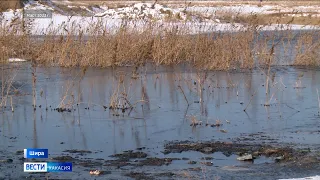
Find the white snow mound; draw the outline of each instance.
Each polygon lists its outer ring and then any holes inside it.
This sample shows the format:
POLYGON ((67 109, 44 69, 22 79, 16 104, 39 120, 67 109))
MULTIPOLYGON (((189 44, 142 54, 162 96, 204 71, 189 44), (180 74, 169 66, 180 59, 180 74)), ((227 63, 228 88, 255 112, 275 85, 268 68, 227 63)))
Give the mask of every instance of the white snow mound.
POLYGON ((159 4, 147 3, 137 3, 133 5, 126 7, 114 9, 108 9, 104 12, 95 14, 96 17, 106 17, 116 19, 121 19, 125 18, 132 19, 154 19, 156 20, 168 18, 172 17, 181 20, 186 20, 187 16, 183 11, 183 10, 169 8, 159 4))

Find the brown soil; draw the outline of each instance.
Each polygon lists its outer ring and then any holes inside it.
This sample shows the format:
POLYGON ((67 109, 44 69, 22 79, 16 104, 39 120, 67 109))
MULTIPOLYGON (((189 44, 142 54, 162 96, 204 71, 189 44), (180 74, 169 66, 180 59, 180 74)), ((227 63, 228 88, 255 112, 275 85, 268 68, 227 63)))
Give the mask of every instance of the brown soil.
POLYGON ((128 159, 141 158, 146 158, 148 155, 146 153, 142 152, 134 152, 130 150, 131 151, 124 151, 123 153, 111 155, 110 157, 113 157, 121 159, 126 159, 130 160, 128 159))
POLYGON ((182 160, 178 158, 148 158, 143 160, 142 160, 137 164, 140 166, 158 166, 167 165, 171 164, 173 160, 182 160))
POLYGON ((140 172, 131 172, 124 175, 135 179, 152 180, 154 179, 154 178, 150 176, 149 175, 148 173, 140 172))
MULTIPOLYGON (((295 150, 289 147, 274 147, 269 145, 255 144, 246 144, 226 142, 199 142, 183 141, 181 142, 172 142, 165 145, 165 149, 164 154, 175 153, 180 153, 186 151, 198 151, 207 154, 211 154, 215 152, 221 152, 228 156, 234 154, 240 155, 247 154, 251 154, 255 157, 259 156, 274 157, 282 157, 281 160, 283 162, 297 160, 309 153, 308 152, 295 150)), ((279 160, 276 161, 279 162, 279 160)))

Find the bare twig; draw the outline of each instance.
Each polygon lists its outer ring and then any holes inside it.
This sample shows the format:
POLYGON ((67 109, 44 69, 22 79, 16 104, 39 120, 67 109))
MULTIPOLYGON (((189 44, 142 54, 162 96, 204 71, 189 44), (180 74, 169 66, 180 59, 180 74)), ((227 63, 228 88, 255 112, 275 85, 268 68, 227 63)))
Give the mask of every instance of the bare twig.
POLYGON ((36 80, 35 69, 33 69, 32 76, 32 87, 33 101, 33 106, 35 110, 36 107, 36 80))
POLYGON ((292 107, 287 104, 284 104, 291 109, 296 110, 294 111, 300 112, 300 111, 292 107))
POLYGON ((246 111, 247 108, 251 102, 257 91, 258 90, 256 90, 251 97, 249 102, 246 107, 243 111, 246 111))
POLYGON ((318 112, 318 116, 320 113, 320 99, 318 89, 317 87, 317 91, 318 101, 318 105, 319 109, 318 112))
POLYGON ((11 109, 13 113, 14 112, 13 101, 12 100, 12 96, 10 96, 11 105, 11 109))
POLYGON ((184 92, 180 85, 177 87, 180 89, 184 96, 184 99, 186 100, 188 107, 190 105, 184 92))

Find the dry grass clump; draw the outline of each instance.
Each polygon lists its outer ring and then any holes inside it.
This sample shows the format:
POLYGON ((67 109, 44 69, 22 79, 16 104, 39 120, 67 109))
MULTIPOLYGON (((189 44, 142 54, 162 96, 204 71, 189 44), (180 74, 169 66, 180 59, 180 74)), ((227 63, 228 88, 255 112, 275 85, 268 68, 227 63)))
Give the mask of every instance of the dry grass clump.
POLYGON ((89 66, 96 67, 125 66, 123 65, 142 65, 149 62, 158 65, 171 65, 183 63, 190 63, 198 67, 202 67, 206 66, 206 69, 216 69, 223 70, 236 67, 247 68, 253 67, 253 57, 251 53, 251 45, 253 38, 252 32, 243 32, 231 36, 227 34, 198 35, 194 36, 181 35, 181 32, 174 27, 166 29, 164 32, 155 34, 153 29, 148 29, 142 32, 131 30, 127 27, 122 27, 113 35, 105 32, 101 34, 91 36, 85 39, 79 31, 80 36, 73 36, 71 33, 66 36, 51 34, 40 41, 32 38, 28 35, 18 36, 10 34, 1 37, 5 43, 2 45, 7 48, 7 53, 9 57, 16 56, 34 60, 37 63, 52 66, 74 67, 79 66, 85 67, 89 66), (33 46, 25 46, 31 44, 33 46))
MULTIPOLYGON (((135 82, 133 81, 137 78, 134 76, 130 76, 134 74, 132 74, 121 71, 117 71, 115 75, 116 76, 112 85, 113 86, 112 90, 112 94, 110 96, 109 106, 108 108, 112 111, 114 116, 120 116, 120 113, 124 114, 126 112, 130 114, 133 109, 137 107, 138 103, 142 108, 145 104, 148 109, 149 107, 149 97, 146 89, 146 85, 144 84, 142 85, 141 92, 141 99, 134 99, 131 92, 132 84, 135 82), (129 83, 127 82, 130 81, 129 83)), ((104 106, 105 110, 108 106, 104 106)), ((134 72, 132 73, 136 73, 138 72, 134 72)))
POLYGON ((296 54, 293 65, 304 66, 320 66, 320 40, 319 42, 320 35, 318 34, 309 33, 301 36, 297 41, 296 47, 295 48, 297 53, 296 54))
POLYGON ((112 94, 110 100, 109 108, 114 110, 115 109, 123 109, 123 111, 124 111, 129 108, 133 108, 129 100, 129 96, 130 86, 128 89, 125 85, 124 81, 125 75, 122 73, 119 74, 117 85, 116 83, 112 94))
POLYGON ((14 94, 16 89, 13 86, 14 80, 17 74, 17 70, 16 68, 12 68, 4 67, 2 65, 1 70, 1 75, 0 73, 1 78, 0 85, 1 89, 0 102, 0 108, 5 107, 6 107, 9 100, 10 100, 12 111, 14 111, 12 101, 12 97, 14 94))
POLYGON ((190 118, 191 123, 190 126, 197 127, 195 126, 202 125, 202 121, 198 120, 196 116, 192 115, 186 117, 190 118))
POLYGON ((175 33, 171 33, 167 34, 166 38, 157 37, 153 44, 152 58, 156 64, 162 64, 167 65, 184 63, 187 62, 192 64, 196 67, 210 69, 224 70, 238 66, 242 68, 253 68, 253 57, 251 53, 250 45, 253 39, 252 34, 247 32, 232 35, 228 34, 219 34, 221 33, 206 35, 201 34, 193 36, 182 36, 175 33))
POLYGON ((32 51, 30 51, 31 40, 30 35, 30 28, 32 28, 32 23, 30 20, 24 21, 21 20, 18 14, 14 14, 14 15, 11 22, 8 22, 4 20, 4 16, 0 11, 0 52, 1 58, 0 62, 3 61, 7 61, 9 57, 15 57, 26 58, 26 57, 31 55, 32 51))

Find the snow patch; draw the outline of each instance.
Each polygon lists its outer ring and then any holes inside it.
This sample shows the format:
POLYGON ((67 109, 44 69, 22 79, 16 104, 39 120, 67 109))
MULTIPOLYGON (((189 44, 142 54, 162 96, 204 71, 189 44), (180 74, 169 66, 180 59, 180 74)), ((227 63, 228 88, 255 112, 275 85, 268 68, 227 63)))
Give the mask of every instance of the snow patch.
POLYGON ((9 58, 8 61, 11 62, 25 62, 28 60, 17 58, 9 58))
POLYGON ((116 19, 121 19, 125 18, 132 19, 145 19, 145 18, 158 20, 172 17, 175 18, 182 20, 186 20, 188 18, 187 17, 186 13, 178 9, 175 9, 169 8, 159 4, 147 3, 136 3, 134 5, 122 8, 110 9, 108 9, 104 12, 95 14, 95 17, 106 17, 116 19))
POLYGON ((77 6, 67 5, 67 7, 72 9, 73 8, 77 8, 77 6))
POLYGON ((298 178, 284 179, 278 179, 281 180, 320 180, 320 176, 316 175, 318 176, 314 176, 302 178, 298 178))

